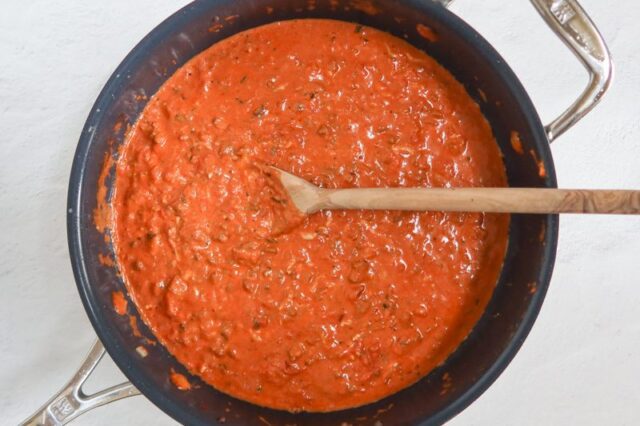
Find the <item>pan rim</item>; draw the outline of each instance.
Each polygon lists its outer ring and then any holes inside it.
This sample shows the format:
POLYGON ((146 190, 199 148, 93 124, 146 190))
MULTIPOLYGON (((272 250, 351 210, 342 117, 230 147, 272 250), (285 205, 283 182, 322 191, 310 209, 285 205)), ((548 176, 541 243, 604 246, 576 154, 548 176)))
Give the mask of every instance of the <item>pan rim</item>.
MULTIPOLYGON (((80 297, 93 328, 117 366, 145 397, 177 421, 188 424, 200 424, 202 420, 185 407, 177 403, 137 373, 133 360, 120 345, 113 332, 106 322, 94 295, 87 271, 84 254, 82 220, 79 213, 83 198, 82 189, 89 150, 94 136, 92 131, 112 99, 111 95, 121 82, 119 78, 151 46, 162 41, 174 27, 188 23, 194 15, 202 12, 209 4, 203 1, 195 1, 178 10, 153 29, 136 45, 119 65, 105 84, 91 109, 82 132, 75 152, 70 176, 67 203, 67 233, 70 258, 74 276, 80 297)), ((520 325, 513 334, 509 343, 486 371, 467 389, 457 398, 431 417, 422 421, 422 425, 442 424, 462 411, 489 388, 512 360, 531 330, 540 310, 549 286, 554 264, 558 240, 559 215, 547 215, 545 241, 542 263, 540 267, 537 291, 531 298, 520 325)), ((435 3, 412 0, 407 2, 408 6, 429 11, 476 47, 491 63, 500 80, 518 100, 536 141, 548 141, 541 121, 527 93, 515 74, 493 47, 478 33, 452 12, 435 3)), ((548 187, 557 187, 556 175, 549 143, 539 143, 541 158, 548 173, 544 183, 548 187)))

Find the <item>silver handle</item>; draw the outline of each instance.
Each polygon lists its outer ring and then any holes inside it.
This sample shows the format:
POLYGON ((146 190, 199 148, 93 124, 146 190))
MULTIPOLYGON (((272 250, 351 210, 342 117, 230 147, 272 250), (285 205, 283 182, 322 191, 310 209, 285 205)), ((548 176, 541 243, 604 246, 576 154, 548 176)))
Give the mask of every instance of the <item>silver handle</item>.
MULTIPOLYGON (((609 88, 613 75, 613 65, 608 48, 603 38, 594 24, 577 0, 530 0, 547 24, 580 60, 589 73, 589 82, 587 87, 573 104, 559 116, 545 127, 548 139, 551 143, 559 136, 574 125, 590 111, 594 108, 609 88)), ((433 0, 446 7, 451 4, 453 0, 433 0)))
POLYGON ((539 13, 551 28, 572 51, 584 65, 589 74, 589 82, 587 87, 573 104, 557 118, 545 127, 548 138, 551 142, 575 124, 590 111, 594 108, 609 88, 613 75, 613 65, 607 45, 596 27, 584 10, 576 0, 530 0, 539 13))
POLYGON ((106 352, 101 342, 97 339, 83 363, 68 383, 35 413, 19 425, 22 426, 58 426, 66 424, 80 415, 92 409, 123 398, 138 395, 139 391, 129 382, 121 383, 91 395, 86 395, 81 388, 106 352))

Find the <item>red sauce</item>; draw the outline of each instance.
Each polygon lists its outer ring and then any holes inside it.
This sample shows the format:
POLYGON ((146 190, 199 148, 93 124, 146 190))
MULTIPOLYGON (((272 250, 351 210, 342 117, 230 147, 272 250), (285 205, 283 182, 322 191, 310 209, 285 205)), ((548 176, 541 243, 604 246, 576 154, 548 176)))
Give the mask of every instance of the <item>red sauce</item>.
POLYGON ((538 173, 541 178, 545 178, 547 175, 545 166, 543 161, 539 159, 536 153, 532 148, 529 152, 531 156, 535 162, 537 167, 538 167, 538 173))
POLYGON ((188 380, 185 376, 179 373, 173 372, 171 372, 170 377, 171 382, 180 390, 188 390, 192 387, 188 380))
POLYGON ((381 12, 379 8, 374 5, 371 1, 367 0, 350 0, 349 5, 354 9, 369 15, 376 15, 381 12))
POLYGON ((129 316, 129 322, 131 330, 133 335, 137 337, 141 337, 142 336, 139 329, 136 316, 130 315, 129 316))
POLYGON ((521 140, 518 132, 514 131, 512 131, 510 135, 510 141, 512 148, 516 153, 520 155, 524 154, 524 152, 521 140))
POLYGON ((469 333, 491 297, 504 257, 509 217, 504 215, 382 211, 326 211, 302 218, 293 214, 286 194, 266 176, 261 164, 274 165, 324 187, 405 186, 444 187, 503 186, 507 183, 501 157, 488 124, 462 86, 430 57, 401 40, 368 27, 328 20, 299 20, 273 24, 241 33, 210 47, 177 71, 149 102, 123 148, 117 165, 113 233, 119 267, 142 317, 160 341, 188 369, 219 390, 259 405, 289 410, 328 411, 369 403, 408 386, 442 363, 469 333))
POLYGON ((115 266, 115 264, 114 260, 110 257, 106 255, 99 253, 98 256, 98 260, 101 265, 108 266, 115 266))
POLYGON ((125 300, 124 294, 120 291, 112 292, 112 303, 115 311, 120 315, 125 315, 127 312, 127 308, 128 304, 126 298, 125 300))
POLYGON ((419 35, 427 40, 431 42, 436 42, 438 38, 436 33, 429 27, 425 25, 421 24, 417 24, 416 29, 419 35))
POLYGON ((104 231, 108 228, 112 221, 111 215, 112 211, 108 203, 106 181, 110 171, 113 166, 113 158, 109 153, 105 154, 103 165, 98 180, 97 202, 97 206, 94 210, 93 214, 94 222, 98 231, 103 232, 107 243, 109 242, 109 235, 104 231))

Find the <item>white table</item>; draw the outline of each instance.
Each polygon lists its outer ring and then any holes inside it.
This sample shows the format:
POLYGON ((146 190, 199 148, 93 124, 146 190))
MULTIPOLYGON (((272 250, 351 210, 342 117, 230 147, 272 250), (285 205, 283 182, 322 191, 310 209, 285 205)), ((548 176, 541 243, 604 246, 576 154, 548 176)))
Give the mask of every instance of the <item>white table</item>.
MULTIPOLYGON (((33 411, 64 383, 81 361, 95 336, 77 295, 68 258, 65 223, 66 190, 72 158, 81 128, 95 98, 115 66, 147 32, 186 1, 182 0, 52 1, 3 1, 0 28, 0 424, 15 424, 33 411)), ((551 287, 537 323, 519 354, 493 386, 450 424, 457 425, 640 424, 640 218, 628 217, 572 217, 562 217, 557 262, 551 287)), ((582 0, 608 42, 616 64, 616 79, 610 92, 593 113, 553 144, 553 150, 560 184, 565 187, 640 188, 640 3, 633 0, 582 0)), ((458 0, 452 8, 485 36, 509 62, 527 88, 544 121, 548 121, 572 102, 587 80, 580 65, 546 27, 528 2, 458 0)), ((76 425, 169 424, 175 423, 143 397, 134 397, 96 410, 77 419, 76 425)), ((88 389, 120 381, 123 377, 110 360, 102 364, 88 389)))

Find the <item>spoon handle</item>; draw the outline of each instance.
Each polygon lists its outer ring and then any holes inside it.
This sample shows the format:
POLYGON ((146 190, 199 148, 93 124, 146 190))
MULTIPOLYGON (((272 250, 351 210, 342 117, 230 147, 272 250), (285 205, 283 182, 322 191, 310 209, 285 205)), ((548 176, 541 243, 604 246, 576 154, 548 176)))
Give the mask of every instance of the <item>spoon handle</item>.
POLYGON ((355 188, 349 189, 323 190, 320 196, 320 204, 317 209, 363 209, 386 210, 439 211, 510 213, 540 213, 544 214, 561 213, 614 214, 640 214, 640 191, 630 190, 584 190, 533 188, 376 188, 355 188))

